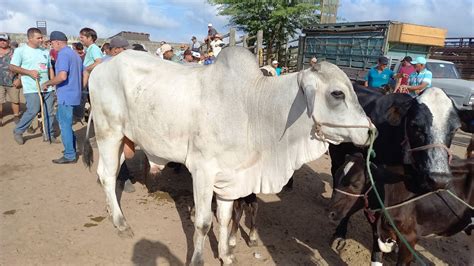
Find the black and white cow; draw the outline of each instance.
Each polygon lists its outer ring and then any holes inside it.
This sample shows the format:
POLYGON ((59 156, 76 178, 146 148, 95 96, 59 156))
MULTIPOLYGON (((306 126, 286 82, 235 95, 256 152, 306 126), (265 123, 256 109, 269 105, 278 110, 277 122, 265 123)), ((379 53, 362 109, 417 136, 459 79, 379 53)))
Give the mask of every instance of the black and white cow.
MULTIPOLYGON (((378 136, 374 144, 376 156, 373 161, 377 165, 383 165, 393 171, 397 171, 401 174, 416 177, 412 181, 419 192, 434 190, 448 186, 452 178, 452 174, 449 165, 451 155, 449 148, 455 132, 461 125, 457 110, 450 99, 441 89, 435 88, 426 89, 420 96, 414 98, 406 94, 393 94, 385 95, 362 88, 355 88, 359 101, 367 114, 378 129, 378 136)), ((346 143, 342 145, 331 145, 329 149, 332 163, 331 171, 334 178, 336 169, 344 164, 346 154, 352 154, 358 152, 366 153, 365 149, 358 148, 351 144, 346 143)), ((345 217, 338 226, 334 235, 336 248, 342 248, 347 230, 347 225, 349 217, 345 217)))

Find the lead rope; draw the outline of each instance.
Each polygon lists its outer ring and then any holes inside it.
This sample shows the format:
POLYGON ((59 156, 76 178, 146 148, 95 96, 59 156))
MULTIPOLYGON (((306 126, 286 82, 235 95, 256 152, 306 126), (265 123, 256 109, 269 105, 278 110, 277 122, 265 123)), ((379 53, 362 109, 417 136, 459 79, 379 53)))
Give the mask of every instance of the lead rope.
POLYGON ((396 226, 392 218, 385 207, 383 202, 377 189, 371 172, 370 166, 371 162, 370 163, 371 156, 375 157, 375 153, 373 150, 373 145, 376 138, 376 130, 370 130, 369 133, 370 142, 367 156, 366 161, 366 166, 370 181, 374 191, 377 199, 380 205, 384 215, 386 217, 390 224, 394 229, 398 237, 412 254, 416 259, 419 263, 425 266, 426 264, 419 256, 413 248, 409 244, 405 238, 400 232, 396 226))

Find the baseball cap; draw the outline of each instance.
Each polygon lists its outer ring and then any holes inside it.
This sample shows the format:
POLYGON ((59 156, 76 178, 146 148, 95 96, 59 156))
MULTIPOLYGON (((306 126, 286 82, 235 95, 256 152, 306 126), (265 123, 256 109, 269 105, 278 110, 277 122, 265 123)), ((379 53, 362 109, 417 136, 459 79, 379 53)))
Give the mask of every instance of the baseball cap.
POLYGON ((420 56, 421 57, 417 57, 414 61, 411 61, 411 64, 420 64, 425 65, 426 63, 426 59, 424 57, 420 56))
POLYGON ((273 60, 272 63, 273 64, 278 64, 278 61, 277 60, 273 60))
POLYGON ((50 34, 50 41, 66 41, 68 40, 66 35, 62 32, 58 31, 52 31, 50 34))
POLYGON ((193 40, 197 39, 196 36, 192 36, 191 40, 193 40))
POLYGON ((411 62, 413 60, 412 57, 408 56, 406 56, 401 60, 407 62, 411 62))
POLYGON ((0 33, 0 39, 7 40, 9 40, 9 38, 8 34, 4 33, 0 33))
POLYGON ((389 61, 389 59, 387 57, 381 56, 383 57, 379 57, 378 60, 378 61, 380 64, 387 65, 389 61))
POLYGON ((165 45, 164 43, 161 47, 161 53, 163 54, 168 51, 172 51, 173 49, 171 46, 171 45, 165 43, 165 45))
POLYGON ((210 24, 209 22, 208 27, 212 27, 213 26, 211 22, 210 24))
POLYGON ((129 46, 129 44, 127 40, 120 36, 115 36, 117 37, 112 38, 110 42, 110 48, 128 48, 129 46))

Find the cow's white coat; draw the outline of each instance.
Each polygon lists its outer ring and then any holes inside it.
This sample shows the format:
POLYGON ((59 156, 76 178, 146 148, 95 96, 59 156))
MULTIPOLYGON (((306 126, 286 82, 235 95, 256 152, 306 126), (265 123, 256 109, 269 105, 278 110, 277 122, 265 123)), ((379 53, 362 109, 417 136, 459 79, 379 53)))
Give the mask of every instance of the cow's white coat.
MULTIPOLYGON (((317 68, 278 77, 264 77, 258 68, 253 55, 241 48, 227 48, 222 51, 215 64, 208 66, 186 66, 162 60, 142 52, 126 51, 94 69, 89 82, 92 110, 99 153, 98 175, 104 187, 114 224, 122 233, 130 230, 119 207, 115 193, 115 181, 119 166, 123 160, 121 144, 124 136, 140 146, 150 161, 158 165, 164 165, 170 161, 184 163, 193 176, 193 190, 196 209, 193 263, 201 263, 204 240, 212 222, 211 201, 214 191, 217 195, 219 209, 218 215, 222 222, 219 247, 220 257, 226 264, 234 260, 228 249, 228 235, 226 229, 232 208, 229 201, 254 193, 278 193, 295 171, 305 163, 317 159, 328 149, 328 143, 316 137, 312 119, 307 115, 313 115, 318 122, 327 122, 342 125, 368 125, 368 121, 358 102, 348 77, 337 67, 328 63, 320 63, 317 68), (337 90, 344 92, 345 100, 338 100, 330 93, 337 90), (307 114, 308 105, 314 106, 314 112, 307 114)), ((366 144, 369 130, 362 128, 337 128, 322 126, 323 134, 333 142, 351 141, 360 145, 366 144)))

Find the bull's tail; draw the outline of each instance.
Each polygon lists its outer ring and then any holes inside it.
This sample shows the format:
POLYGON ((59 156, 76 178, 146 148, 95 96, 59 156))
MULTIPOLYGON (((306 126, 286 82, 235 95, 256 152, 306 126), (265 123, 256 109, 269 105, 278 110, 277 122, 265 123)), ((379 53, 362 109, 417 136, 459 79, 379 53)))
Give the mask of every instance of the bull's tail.
POLYGON ((91 125, 92 117, 93 119, 93 114, 91 111, 89 116, 88 119, 88 120, 85 138, 83 143, 83 156, 82 158, 84 165, 90 169, 93 163, 93 150, 90 142, 89 135, 91 125))

